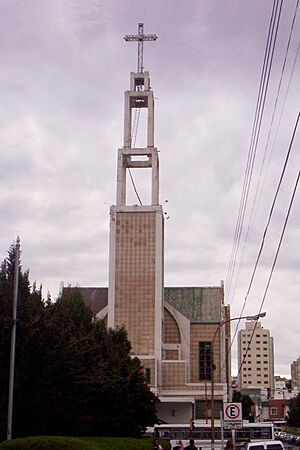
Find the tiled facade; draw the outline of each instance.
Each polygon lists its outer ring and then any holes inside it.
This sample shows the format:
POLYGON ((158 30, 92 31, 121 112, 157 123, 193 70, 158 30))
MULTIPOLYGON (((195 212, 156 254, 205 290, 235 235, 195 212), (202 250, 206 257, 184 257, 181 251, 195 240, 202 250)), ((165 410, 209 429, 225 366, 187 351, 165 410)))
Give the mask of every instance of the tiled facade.
MULTIPOLYGON (((164 314, 164 332, 163 336, 164 342, 165 344, 169 343, 173 344, 176 343, 180 343, 180 333, 178 325, 175 320, 173 316, 169 313, 169 311, 165 309, 164 314)), ((169 358, 164 358, 167 359, 169 358)))
POLYGON ((162 361, 162 385, 163 389, 184 389, 187 381, 186 370, 186 363, 183 361, 174 361, 170 362, 170 361, 166 362, 162 361))
POLYGON ((149 212, 120 212, 116 214, 116 245, 115 268, 115 326, 125 325, 132 345, 132 350, 134 354, 146 354, 150 355, 155 353, 155 260, 156 256, 155 252, 156 238, 156 213, 151 211, 149 212))

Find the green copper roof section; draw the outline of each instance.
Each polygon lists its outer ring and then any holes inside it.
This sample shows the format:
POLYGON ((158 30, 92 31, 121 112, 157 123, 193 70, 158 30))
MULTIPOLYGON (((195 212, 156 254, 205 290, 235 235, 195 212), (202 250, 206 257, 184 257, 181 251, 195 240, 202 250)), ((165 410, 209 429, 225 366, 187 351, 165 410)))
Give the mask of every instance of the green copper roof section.
POLYGON ((222 287, 164 287, 164 300, 173 306, 178 310, 192 322, 197 323, 215 323, 221 321, 222 287))

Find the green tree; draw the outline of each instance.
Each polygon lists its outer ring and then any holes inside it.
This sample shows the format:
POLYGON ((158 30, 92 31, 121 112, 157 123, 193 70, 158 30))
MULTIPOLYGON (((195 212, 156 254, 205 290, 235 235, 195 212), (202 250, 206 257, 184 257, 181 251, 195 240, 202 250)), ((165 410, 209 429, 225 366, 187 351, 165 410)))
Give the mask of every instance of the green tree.
POLYGON ((298 396, 293 398, 289 400, 289 410, 287 414, 287 422, 288 426, 300 428, 300 394, 298 394, 298 396))
MULTIPOLYGON (((85 305, 78 290, 73 290, 63 295, 54 303, 41 301, 41 292, 34 287, 30 288, 27 272, 20 271, 21 288, 18 311, 13 435, 20 436, 43 434, 70 435, 84 435, 139 436, 147 426, 153 425, 157 420, 155 411, 157 398, 146 385, 139 360, 130 358, 131 347, 125 329, 107 330, 103 321, 95 321, 91 311, 85 305)), ((5 386, 8 382, 9 347, 11 324, 12 266, 14 254, 12 247, 8 260, 2 264, 0 275, 0 306, 6 314, 0 315, 6 333, 1 331, 0 346, 5 364, 1 365, 0 375, 5 373, 5 386)), ((0 398, 0 410, 3 418, 2 423, 6 422, 7 398, 0 398)), ((5 437, 6 423, 1 432, 1 438, 5 437)))
POLYGON ((254 420, 254 416, 253 411, 254 403, 252 399, 251 399, 249 395, 242 395, 241 391, 233 390, 232 402, 235 402, 242 403, 242 413, 243 419, 248 420, 251 422, 255 421, 254 420))
MULTIPOLYGON (((15 259, 15 248, 13 244, 9 249, 7 258, 2 263, 0 267, 0 377, 2 386, 0 400, 0 438, 6 437, 7 421, 8 390, 10 355, 10 349, 12 322, 12 309, 13 287, 15 259)), ((21 265, 19 267, 19 280, 17 312, 16 354, 15 367, 15 374, 14 417, 13 427, 16 428, 18 420, 18 405, 21 401, 21 397, 23 389, 24 373, 24 366, 26 366, 28 360, 26 352, 26 340, 28 336, 28 331, 31 326, 31 322, 37 311, 43 307, 41 299, 40 291, 30 288, 28 272, 23 272, 21 265)))

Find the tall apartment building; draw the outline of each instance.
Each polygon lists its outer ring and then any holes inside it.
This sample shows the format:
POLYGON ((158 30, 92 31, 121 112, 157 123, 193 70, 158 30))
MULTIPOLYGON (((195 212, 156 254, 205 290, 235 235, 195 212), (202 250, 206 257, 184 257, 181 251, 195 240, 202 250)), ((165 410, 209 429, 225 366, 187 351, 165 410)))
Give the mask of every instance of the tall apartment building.
POLYGON ((297 360, 293 361, 293 362, 291 365, 291 372, 292 388, 298 388, 296 389, 300 390, 300 355, 297 360))
POLYGON ((262 327, 260 322, 257 323, 255 328, 255 321, 246 322, 245 329, 239 331, 238 336, 238 366, 242 366, 241 370, 238 377, 238 383, 239 389, 268 389, 270 393, 274 390, 274 350, 273 339, 270 335, 270 331, 262 327), (254 338, 251 339, 252 333, 254 338), (248 345, 249 347, 247 352, 248 345))

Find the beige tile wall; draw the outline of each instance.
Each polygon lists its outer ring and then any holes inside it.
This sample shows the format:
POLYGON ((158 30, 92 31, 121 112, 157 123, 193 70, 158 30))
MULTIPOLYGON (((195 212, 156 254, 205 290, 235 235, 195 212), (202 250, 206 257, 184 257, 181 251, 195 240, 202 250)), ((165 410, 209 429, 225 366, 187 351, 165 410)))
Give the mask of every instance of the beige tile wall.
POLYGON ((155 249, 156 227, 156 212, 148 211, 150 212, 118 212, 116 216, 116 265, 115 284, 116 288, 115 295, 115 322, 116 326, 124 324, 127 330, 129 339, 133 347, 133 353, 137 354, 141 353, 148 354, 154 354, 154 330, 155 312, 154 308, 155 298, 155 249))
POLYGON ((163 328, 164 343, 179 343, 181 342, 180 338, 180 334, 178 326, 174 318, 173 317, 165 307, 164 309, 164 330, 163 328))
POLYGON ((175 362, 169 363, 164 361, 162 364, 162 383, 163 389, 183 389, 185 386, 186 378, 185 373, 186 375, 186 364, 183 362, 175 362))

